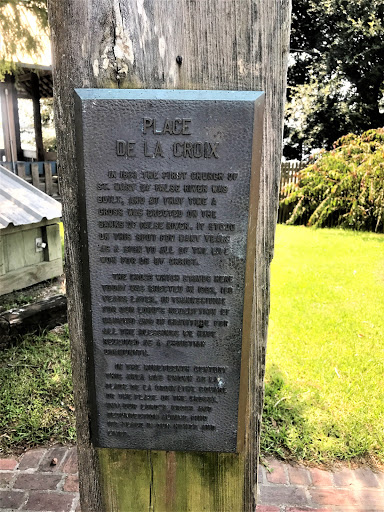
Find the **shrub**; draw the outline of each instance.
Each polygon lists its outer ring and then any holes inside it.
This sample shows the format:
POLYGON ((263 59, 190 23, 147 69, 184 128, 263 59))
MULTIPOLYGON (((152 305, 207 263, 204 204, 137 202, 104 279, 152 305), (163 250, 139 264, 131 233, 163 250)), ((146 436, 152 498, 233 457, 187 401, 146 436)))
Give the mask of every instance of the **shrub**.
POLYGON ((384 128, 368 130, 360 136, 350 134, 340 138, 334 144, 334 149, 328 152, 322 151, 313 158, 313 163, 299 172, 299 180, 297 184, 290 184, 286 186, 287 197, 281 201, 280 205, 294 205, 294 208, 286 224, 301 224, 318 227, 333 226, 358 230, 384 231, 384 128))

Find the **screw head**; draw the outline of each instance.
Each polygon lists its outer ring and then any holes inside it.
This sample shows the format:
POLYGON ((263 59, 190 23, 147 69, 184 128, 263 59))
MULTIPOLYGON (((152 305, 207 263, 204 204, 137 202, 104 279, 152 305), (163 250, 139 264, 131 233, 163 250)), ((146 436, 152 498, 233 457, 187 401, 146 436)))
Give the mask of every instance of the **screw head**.
POLYGON ((218 386, 220 389, 224 388, 225 385, 225 381, 223 379, 219 378, 218 379, 218 386))
POLYGON ((176 58, 176 63, 179 65, 183 64, 182 63, 182 56, 178 55, 176 58))

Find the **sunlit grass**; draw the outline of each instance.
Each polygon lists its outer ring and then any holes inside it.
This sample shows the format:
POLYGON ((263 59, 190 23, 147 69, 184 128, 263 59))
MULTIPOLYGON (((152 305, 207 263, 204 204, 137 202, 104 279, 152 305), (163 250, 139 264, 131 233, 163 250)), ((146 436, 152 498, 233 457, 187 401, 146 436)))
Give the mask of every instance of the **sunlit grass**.
POLYGON ((369 456, 384 462, 384 388, 382 384, 384 367, 384 235, 325 229, 317 230, 301 227, 277 226, 275 257, 272 266, 271 309, 267 357, 266 396, 262 445, 264 452, 320 462, 369 456))
MULTIPOLYGON (((300 460, 326 463, 366 456, 384 463, 384 387, 382 383, 384 372, 384 235, 298 227, 278 226, 272 273, 271 309, 267 358, 266 393, 263 421, 262 452, 300 460)), ((75 438, 68 333, 64 328, 60 334, 28 335, 16 346, 0 351, 0 450, 5 451, 52 442, 73 442, 75 438)))

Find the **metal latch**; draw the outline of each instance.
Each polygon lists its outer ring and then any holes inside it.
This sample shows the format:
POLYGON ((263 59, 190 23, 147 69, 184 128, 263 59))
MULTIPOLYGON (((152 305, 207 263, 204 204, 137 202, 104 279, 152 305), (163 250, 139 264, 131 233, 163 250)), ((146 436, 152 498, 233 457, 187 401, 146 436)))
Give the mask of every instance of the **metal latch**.
POLYGON ((41 252, 45 249, 47 245, 43 240, 42 238, 36 238, 35 241, 35 248, 36 252, 41 252))

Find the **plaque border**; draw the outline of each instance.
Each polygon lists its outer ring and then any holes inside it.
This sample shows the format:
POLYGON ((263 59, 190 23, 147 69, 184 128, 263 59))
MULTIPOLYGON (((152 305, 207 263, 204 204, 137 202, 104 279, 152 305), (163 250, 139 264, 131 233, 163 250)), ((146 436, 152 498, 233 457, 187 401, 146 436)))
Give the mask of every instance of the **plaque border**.
POLYGON ((265 95, 263 92, 255 101, 251 166, 251 177, 249 199, 247 240, 246 255, 245 278, 243 309, 243 322, 240 379, 238 413, 237 444, 237 453, 243 452, 245 443, 245 423, 249 409, 248 403, 250 383, 249 366, 251 351, 251 346, 254 336, 252 336, 252 325, 255 321, 256 311, 256 305, 254 302, 254 295, 256 286, 255 282, 256 260, 256 236, 260 190, 260 179, 263 135, 263 126, 265 99, 265 95))
MULTIPOLYGON (((256 257, 256 233, 258 212, 264 112, 265 93, 261 91, 194 90, 152 89, 106 89, 78 88, 74 90, 75 106, 75 145, 78 170, 78 205, 80 225, 80 250, 82 259, 83 311, 82 320, 85 326, 86 340, 86 373, 88 404, 90 413, 89 421, 90 433, 93 444, 99 447, 95 378, 95 366, 94 362, 92 312, 89 259, 87 210, 85 190, 83 129, 83 102, 95 100, 137 100, 201 101, 254 102, 254 113, 248 219, 243 306, 241 357, 239 391, 237 438, 236 451, 226 453, 241 453, 244 449, 250 380, 249 369, 249 359, 253 337, 251 331, 252 321, 256 314, 254 300, 256 257)), ((212 451, 212 453, 225 453, 218 451, 212 451)))

